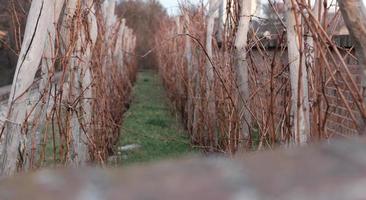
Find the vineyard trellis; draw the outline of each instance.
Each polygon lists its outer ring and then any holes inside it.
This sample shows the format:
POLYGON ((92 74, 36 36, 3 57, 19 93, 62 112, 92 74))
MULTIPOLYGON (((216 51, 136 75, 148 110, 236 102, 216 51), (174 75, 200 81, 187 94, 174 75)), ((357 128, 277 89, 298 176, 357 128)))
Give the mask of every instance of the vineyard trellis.
MULTIPOLYGON (((153 39, 159 45, 141 57, 155 51, 159 65, 159 72, 172 104, 180 116, 191 137, 192 144, 211 152, 221 152, 233 154, 237 151, 271 149, 280 145, 290 146, 299 145, 340 135, 335 129, 350 130, 356 133, 365 128, 366 113, 364 92, 365 84, 365 7, 361 0, 339 0, 330 5, 327 0, 306 1, 300 0, 267 1, 275 19, 267 19, 258 15, 256 0, 209 0, 207 5, 191 6, 188 1, 182 1, 179 15, 162 19, 159 25, 160 29, 153 39), (344 22, 355 44, 344 46, 338 42, 335 29, 344 22)), ((1 135, 3 145, 1 170, 3 175, 10 175, 20 171, 32 170, 47 165, 63 165, 76 167, 92 163, 104 165, 119 137, 123 114, 128 106, 132 86, 137 72, 135 52, 137 38, 124 19, 118 18, 115 13, 116 0, 32 0, 9 99, 6 119, 2 120, 1 135)))
POLYGON ((77 166, 86 164, 92 161, 96 163, 103 164, 112 151, 114 145, 118 139, 123 112, 128 108, 129 96, 136 72, 134 54, 136 38, 132 30, 126 26, 124 19, 119 19, 115 14, 115 1, 71 0, 33 0, 29 12, 22 46, 10 95, 8 106, 8 113, 1 132, 4 142, 2 155, 2 175, 11 175, 18 171, 29 170, 43 166, 47 164, 77 166))
MULTIPOLYGON (((336 42, 335 28, 341 23, 340 11, 345 18, 345 23, 356 40, 363 41, 363 32, 364 6, 362 1, 338 1, 339 5, 335 2, 328 6, 328 0, 318 0, 312 3, 304 0, 267 1, 275 19, 267 19, 253 12, 257 1, 249 0, 235 1, 227 0, 225 1, 209 1, 207 8, 204 4, 193 8, 188 1, 182 1, 180 13, 177 17, 182 23, 173 23, 168 20, 162 21, 160 33, 156 35, 156 40, 175 37, 171 42, 164 43, 158 50, 159 70, 173 105, 182 115, 182 120, 190 133, 192 142, 196 145, 210 151, 234 152, 245 149, 250 150, 270 149, 278 145, 303 145, 313 141, 330 138, 338 134, 334 129, 354 130, 358 132, 364 128, 365 107, 361 81, 365 77, 350 69, 350 62, 357 62, 357 56, 353 53, 363 51, 357 45, 345 48, 336 42), (166 27, 172 26, 185 31, 176 34, 166 27), (184 86, 184 94, 176 93, 179 84, 184 86), (220 17, 221 10, 225 10, 224 18, 220 17), (173 46, 185 47, 178 49, 173 46), (356 5, 357 9, 351 7, 356 5)), ((363 67, 357 66, 358 70, 363 67)))

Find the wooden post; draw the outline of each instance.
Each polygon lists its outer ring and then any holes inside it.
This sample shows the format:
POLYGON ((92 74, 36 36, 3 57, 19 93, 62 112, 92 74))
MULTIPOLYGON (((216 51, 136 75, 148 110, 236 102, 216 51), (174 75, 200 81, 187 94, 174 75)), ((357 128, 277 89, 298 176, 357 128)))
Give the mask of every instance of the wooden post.
MULTIPOLYGON (((362 93, 365 94, 366 88, 366 9, 364 4, 362 0, 338 0, 338 1, 343 18, 349 31, 351 35, 356 41, 356 47, 357 57, 360 58, 360 63, 362 71, 362 93)), ((364 118, 360 120, 361 126, 361 131, 362 135, 365 131, 366 127, 366 119, 364 118)), ((364 103, 366 103, 366 96, 364 96, 364 103)))
POLYGON ((244 138, 249 139, 251 120, 251 115, 248 109, 248 102, 250 93, 249 88, 249 66, 246 58, 247 56, 246 49, 248 37, 250 19, 251 19, 252 4, 252 0, 241 0, 240 4, 241 10, 240 14, 238 30, 236 34, 234 53, 234 64, 235 68, 236 82, 238 89, 239 95, 237 110, 239 112, 241 133, 244 138))
POLYGON ((75 132, 73 140, 75 149, 74 150, 77 155, 73 163, 77 166, 84 165, 90 160, 88 147, 91 146, 88 136, 91 134, 92 112, 92 104, 93 94, 92 89, 93 81, 91 69, 92 50, 96 42, 98 34, 97 20, 94 14, 95 13, 93 5, 93 1, 88 1, 84 6, 84 8, 91 8, 88 12, 87 16, 87 20, 88 26, 81 29, 80 36, 79 40, 81 45, 77 51, 79 55, 78 66, 78 76, 81 79, 76 82, 80 82, 78 94, 81 99, 79 109, 79 115, 77 115, 79 120, 77 123, 81 123, 84 128, 81 128, 75 132), (89 34, 90 39, 89 41, 85 34, 89 34), (82 51, 83 48, 86 51, 82 51))
POLYGON ((212 43, 214 27, 214 15, 218 8, 222 0, 209 0, 209 10, 207 15, 206 46, 206 50, 208 58, 206 60, 206 67, 205 72, 206 70, 206 96, 208 105, 207 108, 208 125, 207 130, 208 135, 204 138, 208 141, 206 141, 206 145, 213 147, 212 140, 216 140, 213 142, 217 143, 216 130, 216 113, 215 90, 214 86, 215 82, 214 67, 211 62, 213 59, 213 54, 212 43))
POLYGON ((293 140, 292 143, 300 145, 303 145, 307 143, 310 135, 309 116, 308 84, 307 73, 304 55, 302 55, 304 47, 304 40, 302 36, 302 28, 300 23, 301 19, 300 15, 297 11, 297 3, 293 1, 289 0, 285 0, 286 14, 287 41, 288 53, 288 59, 290 71, 291 93, 291 115, 293 140))
POLYGON ((27 118, 27 100, 30 88, 33 82, 44 51, 45 44, 46 38, 47 40, 48 29, 53 22, 53 14, 54 10, 50 9, 55 2, 55 0, 33 0, 29 13, 24 38, 15 73, 9 99, 9 112, 4 131, 5 138, 2 159, 2 168, 1 170, 3 175, 11 175, 15 173, 18 167, 22 168, 23 163, 17 161, 21 153, 24 154, 25 137, 22 133, 22 126, 27 118))
POLYGON ((220 3, 218 11, 218 28, 216 36, 216 40, 219 48, 221 48, 223 43, 224 33, 224 9, 225 7, 224 0, 222 0, 220 3))
MULTIPOLYGON (((191 38, 187 35, 185 37, 185 56, 187 67, 187 102, 186 106, 187 114, 187 128, 191 133, 192 131, 192 127, 195 122, 193 120, 194 107, 193 102, 194 102, 193 97, 194 93, 192 89, 193 83, 193 78, 195 73, 193 67, 193 63, 192 60, 193 58, 192 53, 192 49, 191 38)), ((189 29, 190 21, 189 12, 187 9, 184 14, 185 23, 184 26, 184 33, 189 35, 189 29)))
POLYGON ((54 3, 50 9, 52 14, 53 22, 49 26, 47 32, 47 36, 45 40, 45 47, 43 53, 43 58, 41 62, 41 69, 42 73, 41 78, 38 89, 40 101, 38 105, 33 105, 29 106, 32 108, 36 106, 34 113, 32 116, 30 121, 34 124, 37 123, 37 127, 31 127, 31 129, 28 133, 27 140, 27 145, 26 149, 28 157, 26 165, 27 165, 26 169, 32 167, 34 159, 38 158, 39 151, 42 144, 41 144, 43 133, 44 128, 46 124, 46 117, 49 104, 50 92, 49 93, 52 83, 51 77, 54 77, 54 72, 55 58, 57 53, 55 47, 56 34, 57 30, 57 26, 64 2, 64 0, 59 0, 54 3))

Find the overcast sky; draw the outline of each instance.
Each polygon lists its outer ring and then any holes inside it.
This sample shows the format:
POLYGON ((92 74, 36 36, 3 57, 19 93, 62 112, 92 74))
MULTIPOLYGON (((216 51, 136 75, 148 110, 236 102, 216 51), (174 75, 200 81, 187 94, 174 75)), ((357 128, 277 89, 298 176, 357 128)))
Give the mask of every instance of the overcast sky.
MULTIPOLYGON (((179 0, 159 0, 162 4, 168 11, 169 14, 176 13, 178 9, 178 5, 180 5, 177 3, 181 1, 179 0)), ((201 0, 190 0, 191 3, 197 3, 201 2, 201 0)), ((208 0, 203 0, 206 1, 208 0)))
POLYGON ((168 10, 169 13, 173 13, 176 12, 176 11, 178 7, 178 0, 160 0, 160 1, 164 7, 168 10))
POLYGON ((166 8, 173 7, 177 7, 178 5, 178 0, 160 0, 160 1, 166 8))

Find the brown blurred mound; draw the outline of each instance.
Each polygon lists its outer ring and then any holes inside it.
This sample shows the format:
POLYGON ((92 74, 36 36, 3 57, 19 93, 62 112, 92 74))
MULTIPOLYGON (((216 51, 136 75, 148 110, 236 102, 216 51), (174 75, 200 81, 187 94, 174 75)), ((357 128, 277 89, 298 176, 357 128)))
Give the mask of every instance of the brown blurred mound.
POLYGON ((214 158, 202 159, 196 158, 177 161, 169 161, 146 166, 136 166, 126 169, 91 169, 47 170, 28 175, 3 180, 0 184, 0 200, 26 200, 33 199, 44 200, 48 199, 61 200, 79 199, 84 200, 102 199, 107 200, 115 200, 119 199, 130 200, 154 199, 158 200, 184 200, 189 199, 212 200, 303 200, 310 199, 317 200, 366 199, 366 191, 364 187, 366 179, 366 163, 364 157, 366 150, 364 139, 336 141, 331 144, 316 145, 311 147, 292 149, 291 152, 285 149, 279 151, 258 153, 247 155, 243 158, 237 158, 233 160, 222 158, 214 158))
MULTIPOLYGON (((122 0, 117 7, 117 14, 127 20, 127 26, 132 28, 136 34, 137 38, 137 44, 136 53, 141 56, 144 55, 157 45, 153 39, 158 30, 160 26, 159 25, 162 20, 168 16, 165 10, 160 3, 156 0, 122 0)), ((154 51, 138 60, 138 68, 146 68, 153 69, 157 68, 157 62, 156 57, 154 51)))

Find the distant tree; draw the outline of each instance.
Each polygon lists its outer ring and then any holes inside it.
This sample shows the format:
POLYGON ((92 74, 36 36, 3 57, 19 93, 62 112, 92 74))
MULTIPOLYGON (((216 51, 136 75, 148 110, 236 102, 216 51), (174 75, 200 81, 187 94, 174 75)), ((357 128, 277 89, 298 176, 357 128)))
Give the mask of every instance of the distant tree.
POLYGON ((21 46, 24 33, 25 26, 29 9, 30 8, 31 0, 18 1, 14 0, 8 0, 6 1, 8 2, 3 5, 6 5, 7 15, 8 20, 7 23, 6 21, 10 39, 10 47, 17 53, 21 52, 20 51, 21 46))
POLYGON ((282 1, 274 0, 270 0, 271 2, 272 3, 268 3, 262 4, 262 10, 264 15, 267 19, 271 21, 275 21, 279 20, 278 17, 279 17, 282 19, 286 18, 285 17, 285 7, 283 2, 282 1))
POLYGON ((8 19, 7 8, 6 10, 7 6, 6 7, 7 3, 7 0, 0 0, 0 30, 4 30, 7 29, 9 22, 8 24, 8 19))
POLYGON ((11 83, 12 77, 14 73, 18 56, 23 38, 26 20, 31 1, 32 0, 24 0, 20 1, 14 0, 0 0, 0 31, 6 31, 8 37, 3 39, 0 43, 6 43, 0 45, 7 48, 5 50, 1 50, 0 55, 0 85, 7 84, 11 83))
MULTIPOLYGON (((117 7, 117 14, 122 17, 126 19, 127 26, 133 29, 137 37, 137 44, 136 53, 139 55, 143 55, 156 46, 155 41, 151 39, 157 32, 159 25, 159 23, 163 18, 168 17, 166 10, 163 7, 157 0, 122 0, 117 7)), ((153 51, 150 54, 143 58, 138 60, 138 66, 141 68, 156 68, 157 62, 153 51)))

